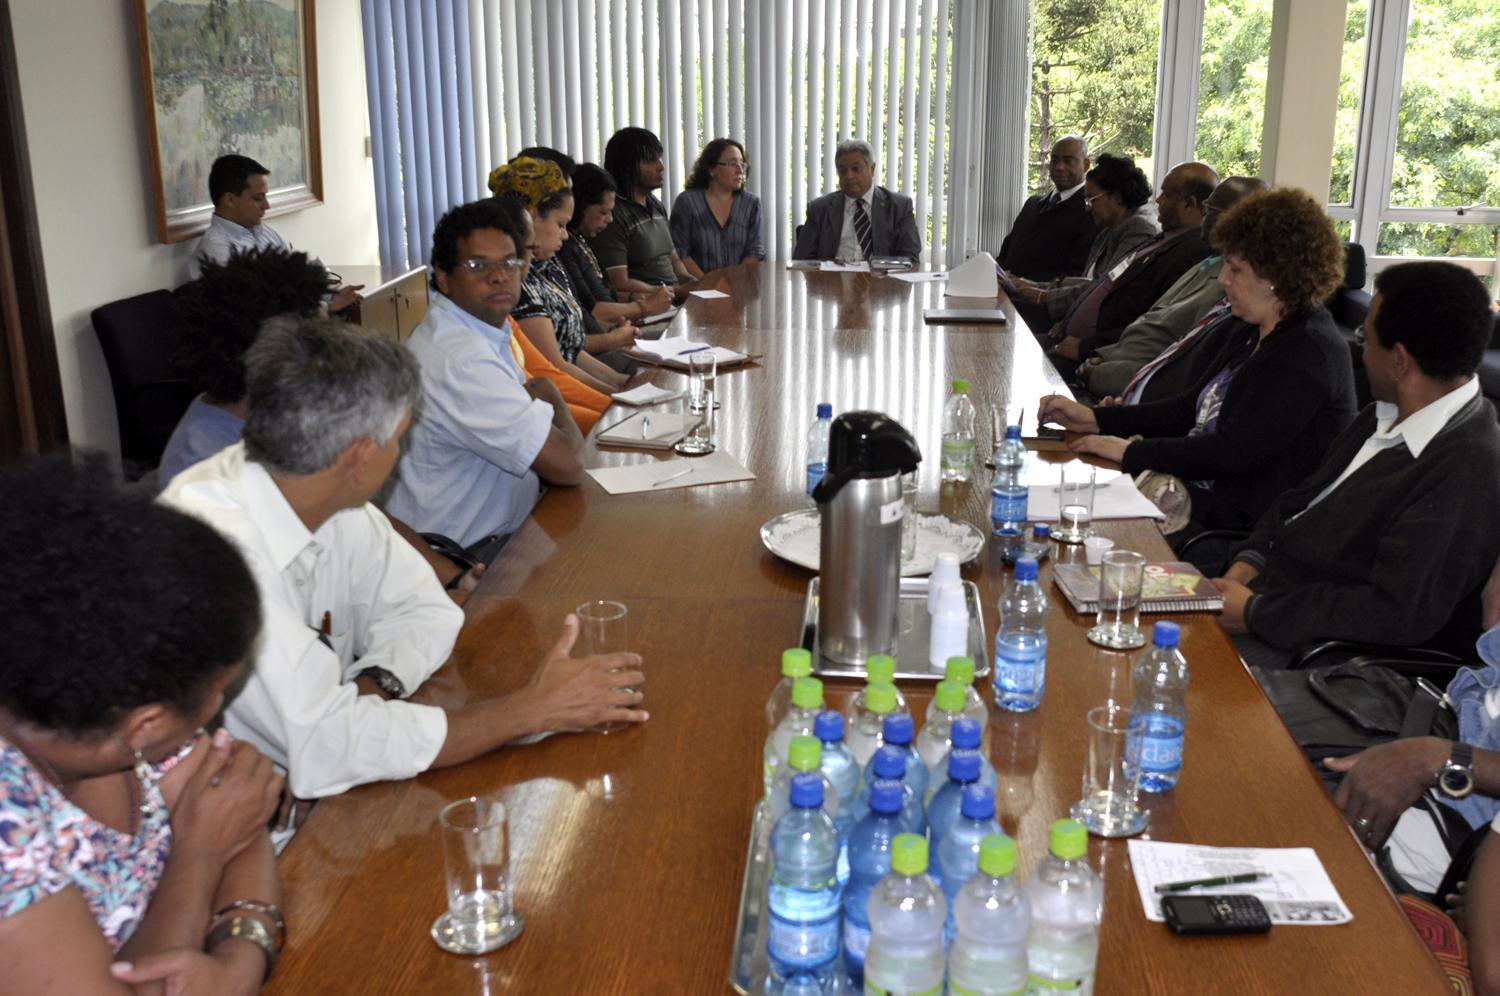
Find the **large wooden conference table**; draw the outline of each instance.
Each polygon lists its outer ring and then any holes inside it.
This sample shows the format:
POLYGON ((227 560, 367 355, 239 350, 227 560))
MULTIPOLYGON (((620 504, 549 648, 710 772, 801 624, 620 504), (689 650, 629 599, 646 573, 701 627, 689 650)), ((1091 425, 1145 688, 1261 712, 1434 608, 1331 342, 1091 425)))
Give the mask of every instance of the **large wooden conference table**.
MULTIPOLYGON (((755 481, 613 497, 591 481, 547 494, 467 605, 468 621, 446 675, 452 701, 510 691, 528 681, 569 611, 588 599, 616 599, 628 605, 631 649, 643 655, 649 723, 620 733, 559 735, 407 781, 364 786, 321 803, 281 857, 290 937, 269 994, 725 994, 752 810, 760 793, 765 698, 778 680, 780 651, 796 644, 809 572, 774 557, 758 541, 762 522, 804 504, 803 442, 817 402, 886 412, 910 428, 927 454, 937 454, 942 407, 953 377, 966 377, 981 417, 979 453, 989 454, 988 408, 1030 402, 1062 386, 1024 327, 925 327, 921 310, 943 302, 939 287, 880 276, 792 271, 768 262, 709 275, 729 299, 690 300, 678 324, 693 337, 764 356, 756 365, 719 374, 719 444, 757 475, 755 481), (445 802, 495 792, 510 802, 515 903, 526 929, 510 946, 480 958, 446 954, 428 936, 446 901, 437 815, 445 802)), ((1174 792, 1144 797, 1150 839, 1230 846, 1314 847, 1355 919, 1343 926, 1281 926, 1252 938, 1178 938, 1143 916, 1124 841, 1090 840, 1090 858, 1105 882, 1098 994, 1442 994, 1449 986, 1211 613, 1176 616, 1192 671, 1184 775, 1174 792)), ((1049 824, 1080 797, 1086 710, 1111 699, 1130 701, 1130 655, 1103 651, 1085 641, 1087 625, 1053 590, 1047 693, 1038 711, 1017 715, 991 706, 988 751, 1000 777, 998 816, 1019 844, 1019 868, 1027 874, 1045 852, 1049 824)), ((940 486, 937 460, 922 463, 919 506, 988 524, 988 473, 982 467, 971 484, 940 486)), ((987 634, 994 638, 997 599, 1008 578, 994 545, 963 573, 981 589, 987 634)), ((1138 520, 1100 523, 1102 533, 1157 560, 1170 554, 1152 523, 1138 520)), ((592 449, 589 466, 665 458, 592 449)), ((931 690, 915 684, 905 689, 920 723, 931 690)), ((854 687, 828 684, 829 705, 841 706, 854 687)), ((680 385, 681 375, 656 371, 652 381, 680 385)))

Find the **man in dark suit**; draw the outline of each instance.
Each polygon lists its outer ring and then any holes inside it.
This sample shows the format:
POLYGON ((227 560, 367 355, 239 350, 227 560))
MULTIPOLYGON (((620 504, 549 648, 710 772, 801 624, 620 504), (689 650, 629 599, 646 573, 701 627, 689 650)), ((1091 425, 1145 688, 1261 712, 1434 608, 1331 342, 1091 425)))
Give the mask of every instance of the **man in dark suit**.
POLYGON ((1058 140, 1052 147, 1048 171, 1054 190, 1028 198, 1001 246, 997 260, 1008 273, 1046 284, 1058 277, 1081 275, 1099 228, 1085 208, 1084 186, 1085 176, 1091 165, 1086 143, 1081 137, 1070 135, 1058 140))
POLYGON ((911 198, 875 185, 873 179, 874 159, 872 147, 862 140, 848 139, 838 145, 835 161, 841 189, 809 202, 805 224, 799 227, 792 258, 829 260, 837 258, 848 261, 867 260, 874 256, 905 256, 915 264, 922 250, 911 198))
POLYGON ((1218 174, 1206 164, 1193 162, 1177 165, 1165 176, 1157 202, 1162 231, 1156 239, 1140 247, 1126 262, 1098 278, 1072 305, 1050 335, 1057 343, 1047 354, 1061 375, 1071 377, 1080 362, 1094 355, 1097 347, 1117 341, 1123 329, 1151 307, 1182 274, 1214 253, 1201 231, 1206 203, 1218 185, 1218 174))

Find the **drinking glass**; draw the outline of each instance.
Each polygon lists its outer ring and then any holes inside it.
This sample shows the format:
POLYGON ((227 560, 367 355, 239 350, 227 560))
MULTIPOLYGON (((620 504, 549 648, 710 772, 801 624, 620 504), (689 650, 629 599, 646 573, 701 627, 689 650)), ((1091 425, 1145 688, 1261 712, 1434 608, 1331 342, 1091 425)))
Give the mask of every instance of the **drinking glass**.
POLYGON ((917 514, 916 509, 917 489, 917 473, 913 472, 902 475, 902 480, 904 507, 903 511, 901 557, 903 564, 908 564, 915 558, 917 539, 917 514))
POLYGON ((688 427, 686 436, 672 447, 676 452, 687 455, 702 455, 714 452, 715 446, 713 439, 715 415, 713 400, 712 382, 710 379, 708 388, 702 392, 696 406, 691 395, 683 401, 683 424, 688 427))
MULTIPOLYGON (((577 645, 583 657, 626 652, 628 648, 627 629, 628 608, 623 604, 615 601, 597 600, 583 603, 574 611, 580 622, 580 632, 577 645)), ((625 729, 633 724, 622 721, 611 721, 591 728, 594 732, 607 733, 625 729)), ((625 691, 636 691, 632 688, 620 688, 625 691)))
POLYGON ((453 802, 441 809, 440 818, 449 909, 433 924, 431 935, 437 944, 452 953, 481 954, 498 949, 517 937, 523 928, 523 920, 512 908, 512 884, 509 868, 508 812, 502 801, 483 795, 453 802))
POLYGON ((1101 557, 1098 623, 1086 634, 1091 642, 1113 649, 1129 649, 1143 646, 1148 638, 1139 626, 1140 606, 1146 559, 1141 553, 1125 550, 1109 550, 1101 557))
POLYGON ((710 348, 687 354, 689 370, 689 389, 688 393, 691 412, 698 412, 712 407, 716 376, 716 360, 714 351, 710 348))
POLYGON ((1094 466, 1080 463, 1068 463, 1060 469, 1059 500, 1059 530, 1053 533, 1054 539, 1064 543, 1080 543, 1094 533, 1091 527, 1095 493, 1096 472, 1094 466))
POLYGON ((1091 709, 1087 714, 1087 749, 1082 786, 1083 798, 1072 807, 1070 814, 1092 833, 1105 837, 1132 836, 1145 828, 1146 814, 1137 808, 1141 735, 1130 730, 1131 710, 1117 703, 1110 703, 1091 709))

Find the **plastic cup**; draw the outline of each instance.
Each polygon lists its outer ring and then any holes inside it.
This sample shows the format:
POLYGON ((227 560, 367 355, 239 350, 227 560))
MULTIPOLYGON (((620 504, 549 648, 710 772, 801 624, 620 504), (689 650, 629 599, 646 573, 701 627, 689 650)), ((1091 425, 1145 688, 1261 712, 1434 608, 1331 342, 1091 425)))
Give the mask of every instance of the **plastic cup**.
POLYGON ((1083 798, 1071 808, 1071 816, 1094 834, 1106 837, 1132 836, 1145 827, 1145 815, 1137 807, 1139 772, 1140 735, 1130 730, 1131 711, 1122 705, 1111 703, 1090 710, 1087 714, 1087 748, 1082 787, 1083 798))
POLYGON ((1147 636, 1139 627, 1140 606, 1146 559, 1141 553, 1125 550, 1110 550, 1102 555, 1100 567, 1100 591, 1097 623, 1087 634, 1089 641, 1113 649, 1132 649, 1146 644, 1147 636))
POLYGON ((937 612, 940 591, 944 584, 961 581, 958 556, 950 551, 937 554, 936 562, 929 578, 928 614, 937 612))
MULTIPOLYGON (((574 611, 580 622, 580 633, 577 645, 581 656, 596 656, 626 652, 628 648, 627 624, 628 608, 622 603, 605 600, 597 600, 582 604, 574 611)), ((594 732, 609 733, 624 729, 633 724, 622 721, 612 721, 591 728, 594 732)), ((626 691, 636 691, 632 688, 621 688, 626 691)))
POLYGON ((440 821, 449 909, 434 924, 431 935, 440 946, 453 953, 480 954, 497 949, 516 937, 522 931, 523 921, 513 910, 509 858, 508 814, 505 805, 496 798, 480 796, 452 802, 441 810, 440 821))
POLYGON ((1097 536, 1089 536, 1083 543, 1087 565, 1094 566, 1100 565, 1104 554, 1114 547, 1114 540, 1097 536))

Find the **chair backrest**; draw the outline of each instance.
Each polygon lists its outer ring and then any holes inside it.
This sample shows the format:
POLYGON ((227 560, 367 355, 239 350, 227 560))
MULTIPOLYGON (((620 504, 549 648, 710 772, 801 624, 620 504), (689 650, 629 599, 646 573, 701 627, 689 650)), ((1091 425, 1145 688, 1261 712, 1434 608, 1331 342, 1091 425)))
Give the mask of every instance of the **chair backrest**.
POLYGON ((175 305, 171 291, 159 290, 103 305, 92 312, 91 318, 108 366, 116 405, 126 476, 132 480, 157 465, 169 437, 196 393, 171 360, 176 348, 174 339, 175 305))

